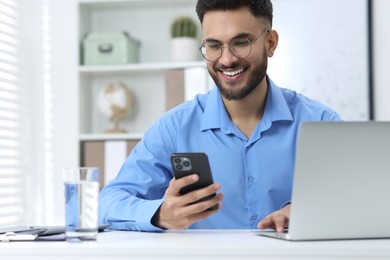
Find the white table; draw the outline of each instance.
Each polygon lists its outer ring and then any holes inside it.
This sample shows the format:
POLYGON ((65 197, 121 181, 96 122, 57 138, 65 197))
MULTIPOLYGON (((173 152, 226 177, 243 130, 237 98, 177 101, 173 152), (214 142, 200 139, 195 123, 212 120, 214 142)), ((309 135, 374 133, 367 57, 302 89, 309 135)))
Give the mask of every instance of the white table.
POLYGON ((6 260, 10 259, 14 260, 23 259, 35 260, 40 259, 104 259, 108 260, 123 259, 166 259, 170 260, 177 259, 194 259, 198 260, 211 259, 313 259, 317 258, 326 259, 390 259, 390 239, 350 240, 302 242, 291 242, 258 236, 258 230, 185 230, 183 231, 170 231, 162 233, 131 232, 117 231, 100 233, 96 242, 83 242, 79 243, 57 242, 0 242, 0 258, 6 260))

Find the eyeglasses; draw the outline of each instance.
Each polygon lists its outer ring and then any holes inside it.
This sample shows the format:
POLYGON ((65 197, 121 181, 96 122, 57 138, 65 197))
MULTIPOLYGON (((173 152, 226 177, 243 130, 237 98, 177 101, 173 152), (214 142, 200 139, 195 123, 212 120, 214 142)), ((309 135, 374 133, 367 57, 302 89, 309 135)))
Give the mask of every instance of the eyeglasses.
MULTIPOLYGON (((232 54, 238 58, 244 58, 248 56, 251 52, 252 44, 257 41, 260 37, 266 33, 268 33, 271 31, 269 29, 265 29, 258 37, 251 41, 247 38, 243 37, 233 39, 229 44, 229 49, 232 54)), ((207 60, 213 62, 217 60, 222 56, 224 45, 216 41, 210 40, 212 41, 205 41, 199 49, 203 57, 207 60)))

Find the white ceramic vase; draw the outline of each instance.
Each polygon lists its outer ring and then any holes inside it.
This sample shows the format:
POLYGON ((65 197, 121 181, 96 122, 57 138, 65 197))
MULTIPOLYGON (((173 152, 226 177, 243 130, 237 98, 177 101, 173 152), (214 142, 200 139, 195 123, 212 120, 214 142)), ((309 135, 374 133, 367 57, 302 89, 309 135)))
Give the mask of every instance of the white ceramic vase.
POLYGON ((176 37, 178 38, 173 38, 171 42, 171 60, 175 62, 180 62, 193 61, 197 60, 198 50, 197 41, 195 38, 185 37, 176 37))

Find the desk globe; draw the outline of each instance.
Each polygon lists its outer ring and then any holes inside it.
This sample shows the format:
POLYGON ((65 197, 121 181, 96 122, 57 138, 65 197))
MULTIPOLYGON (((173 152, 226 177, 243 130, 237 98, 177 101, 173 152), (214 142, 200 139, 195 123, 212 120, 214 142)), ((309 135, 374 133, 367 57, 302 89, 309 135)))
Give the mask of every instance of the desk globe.
POLYGON ((124 83, 120 82, 121 83, 113 83, 109 84, 101 89, 98 94, 98 98, 97 102, 100 112, 113 123, 113 127, 105 131, 105 133, 124 133, 128 132, 124 129, 119 127, 120 122, 124 120, 128 115, 130 111, 133 106, 134 99, 132 93, 124 83))

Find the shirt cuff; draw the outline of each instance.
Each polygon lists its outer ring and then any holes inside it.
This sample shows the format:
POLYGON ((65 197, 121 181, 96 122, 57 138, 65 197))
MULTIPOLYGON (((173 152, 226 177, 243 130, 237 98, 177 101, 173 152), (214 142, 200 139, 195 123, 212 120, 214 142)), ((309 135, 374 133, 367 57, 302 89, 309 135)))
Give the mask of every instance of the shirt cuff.
POLYGON ((287 201, 289 202, 285 202, 280 208, 281 209, 290 204, 291 204, 291 201, 287 201))
POLYGON ((161 199, 157 200, 141 200, 137 206, 132 208, 133 212, 132 213, 132 219, 130 220, 108 218, 106 223, 110 224, 110 229, 117 230, 143 231, 150 232, 161 232, 165 230, 161 228, 154 226, 151 222, 152 218, 157 211, 165 199, 161 199))

